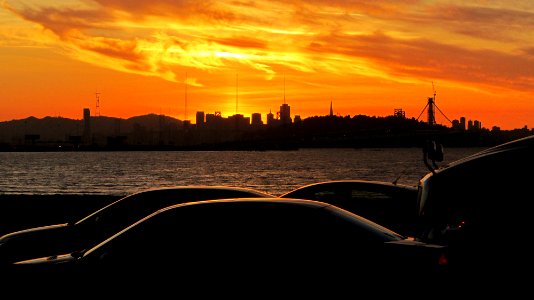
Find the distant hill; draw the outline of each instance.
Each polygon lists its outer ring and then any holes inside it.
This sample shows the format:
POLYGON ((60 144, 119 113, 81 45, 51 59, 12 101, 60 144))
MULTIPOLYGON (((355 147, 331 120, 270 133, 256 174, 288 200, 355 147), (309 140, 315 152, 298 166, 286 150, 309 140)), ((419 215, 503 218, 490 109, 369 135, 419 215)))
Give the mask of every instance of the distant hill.
MULTIPOLYGON (((68 140, 68 136, 81 136, 83 133, 84 121, 79 119, 71 119, 59 117, 47 117, 40 119, 32 116, 24 119, 0 122, 0 143, 23 143, 24 139, 29 135, 38 135, 40 141, 61 141, 68 140)), ((158 131, 168 127, 177 127, 182 125, 182 121, 168 116, 152 114, 147 114, 126 119, 102 116, 91 116, 91 126, 92 134, 107 136, 126 135, 133 131, 135 127, 142 128, 147 131, 158 131)))
POLYGON ((81 135, 83 128, 82 122, 83 121, 58 117, 47 117, 39 119, 32 116, 25 119, 0 122, 0 142, 9 143, 16 143, 24 140, 25 135, 39 135, 41 140, 53 141, 64 140, 66 135, 81 135))
POLYGON ((125 128, 127 132, 133 130, 134 124, 138 124, 146 128, 160 129, 160 126, 173 126, 180 127, 183 125, 183 121, 168 116, 153 114, 146 114, 148 115, 137 116, 129 118, 125 120, 125 128))

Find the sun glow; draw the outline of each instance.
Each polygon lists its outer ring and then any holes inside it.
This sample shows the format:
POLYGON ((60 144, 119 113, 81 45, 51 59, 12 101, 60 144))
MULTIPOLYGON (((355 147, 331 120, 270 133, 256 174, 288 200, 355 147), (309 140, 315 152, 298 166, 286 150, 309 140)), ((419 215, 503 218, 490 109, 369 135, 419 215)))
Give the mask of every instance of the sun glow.
POLYGON ((126 117, 130 114, 157 112, 162 106, 174 111, 182 111, 181 96, 186 72, 190 96, 190 110, 214 111, 224 109, 228 115, 236 110, 230 105, 221 105, 221 99, 230 98, 235 74, 239 73, 243 113, 276 111, 283 100, 282 78, 286 78, 288 98, 294 112, 304 117, 323 111, 333 101, 343 114, 389 115, 395 108, 402 107, 412 116, 416 116, 432 91, 431 81, 440 82, 440 106, 451 112, 451 118, 470 117, 479 119, 488 127, 495 125, 507 128, 534 126, 534 102, 525 100, 534 97, 534 38, 528 32, 534 31, 534 4, 520 0, 513 6, 503 3, 476 3, 468 6, 441 0, 418 3, 387 1, 369 3, 333 1, 303 2, 256 1, 252 2, 220 1, 207 3, 191 1, 179 2, 168 0, 152 2, 143 0, 21 1, 3 0, 0 10, 0 61, 3 66, 0 77, 5 86, 3 90, 9 101, 0 101, 0 120, 32 115, 43 116, 55 114, 44 106, 36 105, 38 101, 54 104, 78 119, 82 107, 86 106, 91 93, 98 87, 106 90, 110 115, 126 117), (54 77, 44 75, 53 67, 54 77), (71 90, 86 91, 83 96, 71 90))

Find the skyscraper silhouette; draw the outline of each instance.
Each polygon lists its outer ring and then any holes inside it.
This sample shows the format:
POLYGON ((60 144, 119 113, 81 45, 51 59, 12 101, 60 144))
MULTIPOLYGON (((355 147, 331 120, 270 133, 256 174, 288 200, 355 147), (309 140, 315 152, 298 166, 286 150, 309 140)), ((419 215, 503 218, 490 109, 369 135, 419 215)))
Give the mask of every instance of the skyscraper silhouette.
POLYGON ((290 106, 287 104, 285 103, 280 106, 280 118, 281 124, 290 124, 292 121, 290 115, 290 106))
POLYGON ((84 115, 83 123, 83 127, 82 142, 87 145, 92 143, 91 122, 90 109, 88 108, 84 108, 83 111, 83 117, 84 115))

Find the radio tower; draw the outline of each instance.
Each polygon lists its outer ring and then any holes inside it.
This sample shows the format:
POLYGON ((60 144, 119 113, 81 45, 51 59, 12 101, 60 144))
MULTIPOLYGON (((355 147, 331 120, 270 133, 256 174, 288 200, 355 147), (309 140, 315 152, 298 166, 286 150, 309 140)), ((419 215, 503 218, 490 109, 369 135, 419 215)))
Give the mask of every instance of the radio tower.
POLYGON ((96 92, 95 94, 96 98, 96 105, 95 114, 96 116, 100 116, 100 92, 96 92))
POLYGON ((235 73, 235 113, 237 116, 237 73, 235 73))
POLYGON ((285 78, 285 73, 284 76, 284 89, 283 90, 284 94, 283 92, 284 100, 284 104, 286 104, 286 97, 285 92, 286 94, 285 78))
POLYGON ((184 103, 184 120, 187 120, 187 71, 185 74, 184 86, 185 86, 184 103))

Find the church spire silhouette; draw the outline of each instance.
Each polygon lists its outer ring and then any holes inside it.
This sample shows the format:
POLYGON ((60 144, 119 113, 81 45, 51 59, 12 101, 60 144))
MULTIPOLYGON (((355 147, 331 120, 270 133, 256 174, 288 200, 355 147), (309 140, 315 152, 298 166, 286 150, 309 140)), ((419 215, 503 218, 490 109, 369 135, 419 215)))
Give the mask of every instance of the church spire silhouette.
POLYGON ((329 116, 332 117, 333 115, 333 111, 332 100, 330 104, 330 109, 329 116))

